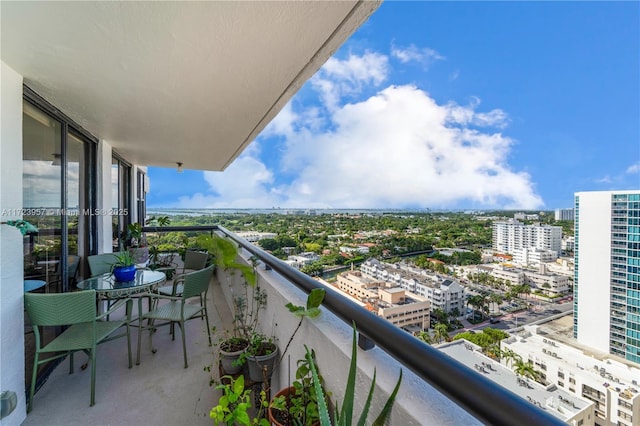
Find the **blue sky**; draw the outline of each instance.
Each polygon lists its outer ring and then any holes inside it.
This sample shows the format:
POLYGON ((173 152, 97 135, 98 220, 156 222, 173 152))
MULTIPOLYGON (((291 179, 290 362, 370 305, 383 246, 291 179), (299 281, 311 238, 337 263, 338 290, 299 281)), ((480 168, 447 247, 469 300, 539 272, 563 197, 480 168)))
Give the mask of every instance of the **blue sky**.
POLYGON ((147 200, 149 207, 220 208, 418 208, 447 209, 550 209, 571 207, 574 191, 640 189, 640 2, 394 2, 388 1, 357 31, 289 103, 253 143, 223 172, 186 171, 177 175, 174 169, 148 168, 152 187, 147 200))

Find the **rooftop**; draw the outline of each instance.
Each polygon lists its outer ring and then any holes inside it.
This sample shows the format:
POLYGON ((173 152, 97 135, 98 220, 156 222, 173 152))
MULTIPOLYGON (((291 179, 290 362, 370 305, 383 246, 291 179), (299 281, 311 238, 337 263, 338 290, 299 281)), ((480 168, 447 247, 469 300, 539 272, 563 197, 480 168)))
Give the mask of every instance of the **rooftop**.
POLYGON ((481 353, 478 346, 463 339, 440 345, 438 349, 460 362, 480 372, 493 381, 555 416, 564 421, 571 419, 574 415, 589 407, 590 403, 567 392, 558 388, 554 385, 545 387, 538 383, 527 379, 520 378, 515 372, 481 353))

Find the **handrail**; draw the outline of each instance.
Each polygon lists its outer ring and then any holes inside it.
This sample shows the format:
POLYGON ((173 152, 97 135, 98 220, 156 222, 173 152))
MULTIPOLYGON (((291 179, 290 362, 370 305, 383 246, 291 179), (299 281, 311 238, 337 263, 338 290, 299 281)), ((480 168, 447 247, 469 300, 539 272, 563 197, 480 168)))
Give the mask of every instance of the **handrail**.
MULTIPOLYGON (((487 424, 511 426, 515 424, 548 425, 566 425, 561 420, 528 402, 516 394, 498 385, 445 354, 425 344, 401 329, 334 292, 327 292, 323 302, 324 306, 348 324, 355 322, 357 329, 386 352, 479 420, 487 424)), ((199 227, 153 227, 155 232, 170 231, 195 231, 200 230, 219 231, 259 259, 266 265, 307 293, 323 286, 307 275, 293 268, 274 256, 255 246, 221 226, 199 227)))

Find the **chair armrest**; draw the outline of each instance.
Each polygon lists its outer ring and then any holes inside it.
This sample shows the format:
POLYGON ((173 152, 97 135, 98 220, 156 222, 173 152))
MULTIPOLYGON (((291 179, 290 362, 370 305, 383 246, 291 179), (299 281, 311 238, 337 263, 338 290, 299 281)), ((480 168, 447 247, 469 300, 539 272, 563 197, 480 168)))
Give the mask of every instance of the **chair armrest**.
POLYGON ((160 299, 177 301, 183 300, 181 296, 171 296, 160 294, 153 294, 151 297, 154 299, 160 299))
POLYGON ((127 320, 130 321, 131 319, 132 309, 133 303, 133 299, 129 298, 119 300, 115 303, 105 312, 96 317, 97 321, 105 318, 120 308, 126 303, 126 312, 127 320))

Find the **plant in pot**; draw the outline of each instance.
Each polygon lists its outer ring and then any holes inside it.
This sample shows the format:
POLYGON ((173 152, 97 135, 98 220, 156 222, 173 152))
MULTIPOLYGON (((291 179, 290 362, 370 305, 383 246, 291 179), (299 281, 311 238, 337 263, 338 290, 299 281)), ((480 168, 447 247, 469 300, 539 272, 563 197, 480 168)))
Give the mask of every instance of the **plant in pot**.
POLYGON ((216 426, 223 423, 230 426, 234 425, 259 426, 269 426, 269 422, 264 417, 263 413, 268 404, 266 400, 266 390, 260 391, 260 402, 257 408, 258 414, 252 419, 249 414, 252 404, 251 390, 245 388, 245 380, 243 374, 235 378, 232 376, 228 375, 223 377, 222 383, 215 387, 223 392, 218 401, 218 405, 211 408, 209 415, 216 426))
POLYGON ((246 361, 248 368, 249 379, 256 382, 268 382, 273 372, 277 361, 278 351, 278 347, 272 338, 260 333, 255 332, 252 336, 246 349, 240 356, 239 361, 242 365, 246 361))
MULTIPOLYGON (((282 388, 271 401, 268 413, 271 421, 277 425, 297 424, 308 425, 314 424, 318 421, 317 398, 315 390, 312 385, 311 371, 309 367, 309 361, 306 357, 297 361, 297 367, 294 380, 289 387, 282 388)), ((299 306, 288 303, 285 307, 299 319, 298 323, 287 344, 277 365, 281 363, 294 338, 306 317, 314 318, 321 314, 320 306, 327 292, 322 288, 315 288, 308 294, 305 306, 299 306)), ((313 356, 315 360, 315 352, 313 356)))
POLYGON ((207 250, 212 256, 218 269, 231 272, 231 276, 235 273, 240 273, 243 280, 242 285, 243 293, 233 298, 233 311, 232 330, 224 335, 218 343, 219 356, 221 364, 222 373, 232 375, 240 373, 246 358, 240 358, 256 335, 256 328, 259 322, 259 314, 266 304, 266 294, 257 284, 257 278, 256 269, 257 263, 254 259, 251 265, 236 262, 239 253, 237 246, 227 239, 217 236, 204 235, 197 238, 198 246, 207 250))
MULTIPOLYGON (((341 426, 351 426, 353 422, 353 411, 355 398, 356 384, 357 358, 357 341, 355 324, 353 324, 353 332, 351 362, 348 374, 347 383, 343 399, 341 404, 336 402, 333 417, 333 423, 329 416, 329 412, 327 404, 327 396, 322 386, 322 382, 318 373, 316 362, 312 352, 305 346, 306 354, 313 377, 313 383, 317 396, 320 424, 323 426, 330 426, 333 424, 341 426)), ((379 414, 371 424, 375 426, 380 426, 385 425, 390 415, 402 380, 402 370, 400 370, 399 378, 394 388, 379 414)), ((371 387, 370 387, 363 410, 358 419, 357 424, 362 425, 370 423, 367 420, 375 387, 376 377, 376 371, 374 370, 371 387)))
POLYGON ((149 250, 146 246, 146 242, 142 230, 142 225, 139 223, 132 223, 127 226, 124 238, 125 238, 125 246, 127 246, 134 259, 136 264, 142 264, 148 261, 149 255, 149 250))
POLYGON ((129 282, 135 280, 136 268, 136 263, 134 258, 129 251, 124 251, 113 255, 116 259, 112 266, 112 273, 116 281, 123 282, 129 282))
MULTIPOLYGON (((271 423, 277 426, 288 425, 301 425, 305 426, 318 425, 320 420, 318 408, 318 394, 314 386, 310 360, 313 359, 315 364, 315 351, 312 350, 309 357, 304 358, 297 361, 297 368, 295 374, 295 379, 290 386, 282 389, 273 397, 267 409, 268 417, 271 423)), ((318 373, 318 379, 322 388, 324 389, 324 383, 322 377, 318 373)))

